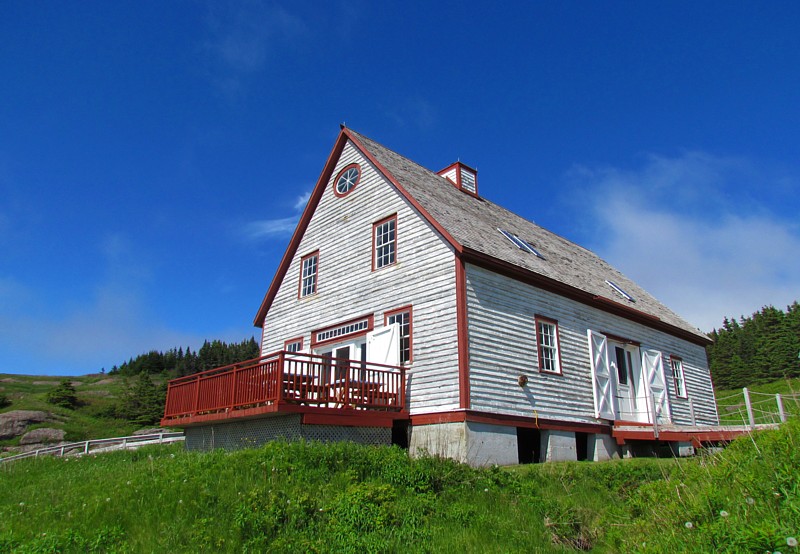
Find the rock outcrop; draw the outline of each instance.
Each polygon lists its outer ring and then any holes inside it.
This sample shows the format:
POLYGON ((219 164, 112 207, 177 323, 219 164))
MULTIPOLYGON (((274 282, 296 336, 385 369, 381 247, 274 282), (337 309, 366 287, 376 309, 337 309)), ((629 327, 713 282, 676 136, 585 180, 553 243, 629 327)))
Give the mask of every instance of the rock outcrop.
POLYGON ((49 444, 63 442, 65 435, 65 431, 60 429, 46 428, 38 428, 24 434, 21 438, 19 444, 22 445, 31 445, 33 444, 45 446, 49 444))
POLYGON ((12 411, 0 414, 0 440, 4 440, 16 437, 24 434, 28 426, 32 424, 42 423, 48 419, 48 413, 41 411, 19 410, 12 411))

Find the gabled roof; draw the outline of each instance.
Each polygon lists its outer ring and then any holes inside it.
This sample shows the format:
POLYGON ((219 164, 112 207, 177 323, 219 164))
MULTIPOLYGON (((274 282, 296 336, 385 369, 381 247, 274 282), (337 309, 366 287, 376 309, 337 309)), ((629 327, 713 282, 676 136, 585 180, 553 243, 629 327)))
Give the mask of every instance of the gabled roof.
POLYGON ((579 301, 672 333, 702 345, 709 342, 708 337, 658 301, 643 289, 592 252, 525 219, 483 198, 464 193, 443 177, 390 150, 353 130, 343 128, 334 147, 254 323, 260 326, 294 255, 307 225, 331 175, 339 155, 348 139, 354 144, 442 236, 465 261, 483 266, 579 301), (520 249, 497 229, 503 229, 530 243, 544 258, 539 257, 520 249), (627 301, 617 294, 607 281, 612 281, 634 298, 635 302, 627 301))

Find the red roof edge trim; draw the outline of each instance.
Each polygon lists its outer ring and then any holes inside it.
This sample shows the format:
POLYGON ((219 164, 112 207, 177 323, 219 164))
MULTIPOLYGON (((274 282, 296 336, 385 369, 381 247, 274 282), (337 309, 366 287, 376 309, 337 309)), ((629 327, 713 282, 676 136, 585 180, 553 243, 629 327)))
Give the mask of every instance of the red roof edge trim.
POLYGON ((265 316, 270 307, 287 272, 313 214, 325 190, 328 181, 343 150, 348 138, 347 129, 343 127, 340 132, 300 219, 268 290, 253 321, 255 327, 262 327, 265 316))
POLYGON ((439 232, 456 252, 460 255, 463 249, 462 245, 455 240, 435 219, 431 214, 426 211, 398 181, 372 154, 361 142, 360 140, 352 135, 346 127, 342 131, 351 140, 367 159, 382 173, 385 178, 395 186, 400 193, 426 220, 431 225, 439 232))

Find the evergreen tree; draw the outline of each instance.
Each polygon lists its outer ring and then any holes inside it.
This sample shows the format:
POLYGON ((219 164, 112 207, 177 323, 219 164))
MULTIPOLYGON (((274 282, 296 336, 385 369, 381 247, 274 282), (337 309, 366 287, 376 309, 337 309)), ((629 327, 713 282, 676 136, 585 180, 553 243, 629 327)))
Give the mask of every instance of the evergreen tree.
POLYGON ((78 404, 78 400, 75 389, 69 380, 66 379, 61 381, 58 386, 47 393, 46 400, 48 403, 70 409, 76 408, 78 404))
POLYGON ((719 389, 737 388, 780 379, 800 376, 800 363, 797 358, 800 351, 800 306, 796 301, 784 312, 772 306, 768 306, 749 317, 742 317, 738 320, 725 318, 722 327, 718 330, 713 330, 709 335, 713 342, 707 349, 710 367, 715 386, 719 389))
POLYGON ((154 384, 148 373, 144 371, 139 374, 134 383, 128 385, 123 395, 118 411, 119 416, 140 425, 151 425, 159 422, 164 413, 166 391, 165 387, 154 384))

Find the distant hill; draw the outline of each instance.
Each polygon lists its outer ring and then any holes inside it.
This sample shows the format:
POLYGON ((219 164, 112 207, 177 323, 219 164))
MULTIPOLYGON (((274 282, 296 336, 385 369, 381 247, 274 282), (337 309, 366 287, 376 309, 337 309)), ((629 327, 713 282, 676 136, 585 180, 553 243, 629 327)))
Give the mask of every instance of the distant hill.
MULTIPOLYGON (((0 415, 12 411, 40 411, 48 414, 47 420, 30 426, 25 431, 41 428, 59 429, 65 432, 64 440, 69 442, 117 436, 125 436, 142 427, 142 425, 116 417, 116 407, 126 391, 126 385, 131 380, 118 376, 96 374, 74 377, 30 376, 24 375, 0 374, 0 393, 10 400, 10 405, 0 409, 0 415), (74 410, 47 403, 47 395, 57 387, 64 379, 73 385, 79 403, 74 410)), ((8 439, 0 440, 0 451, 19 445, 20 436, 8 439)))

